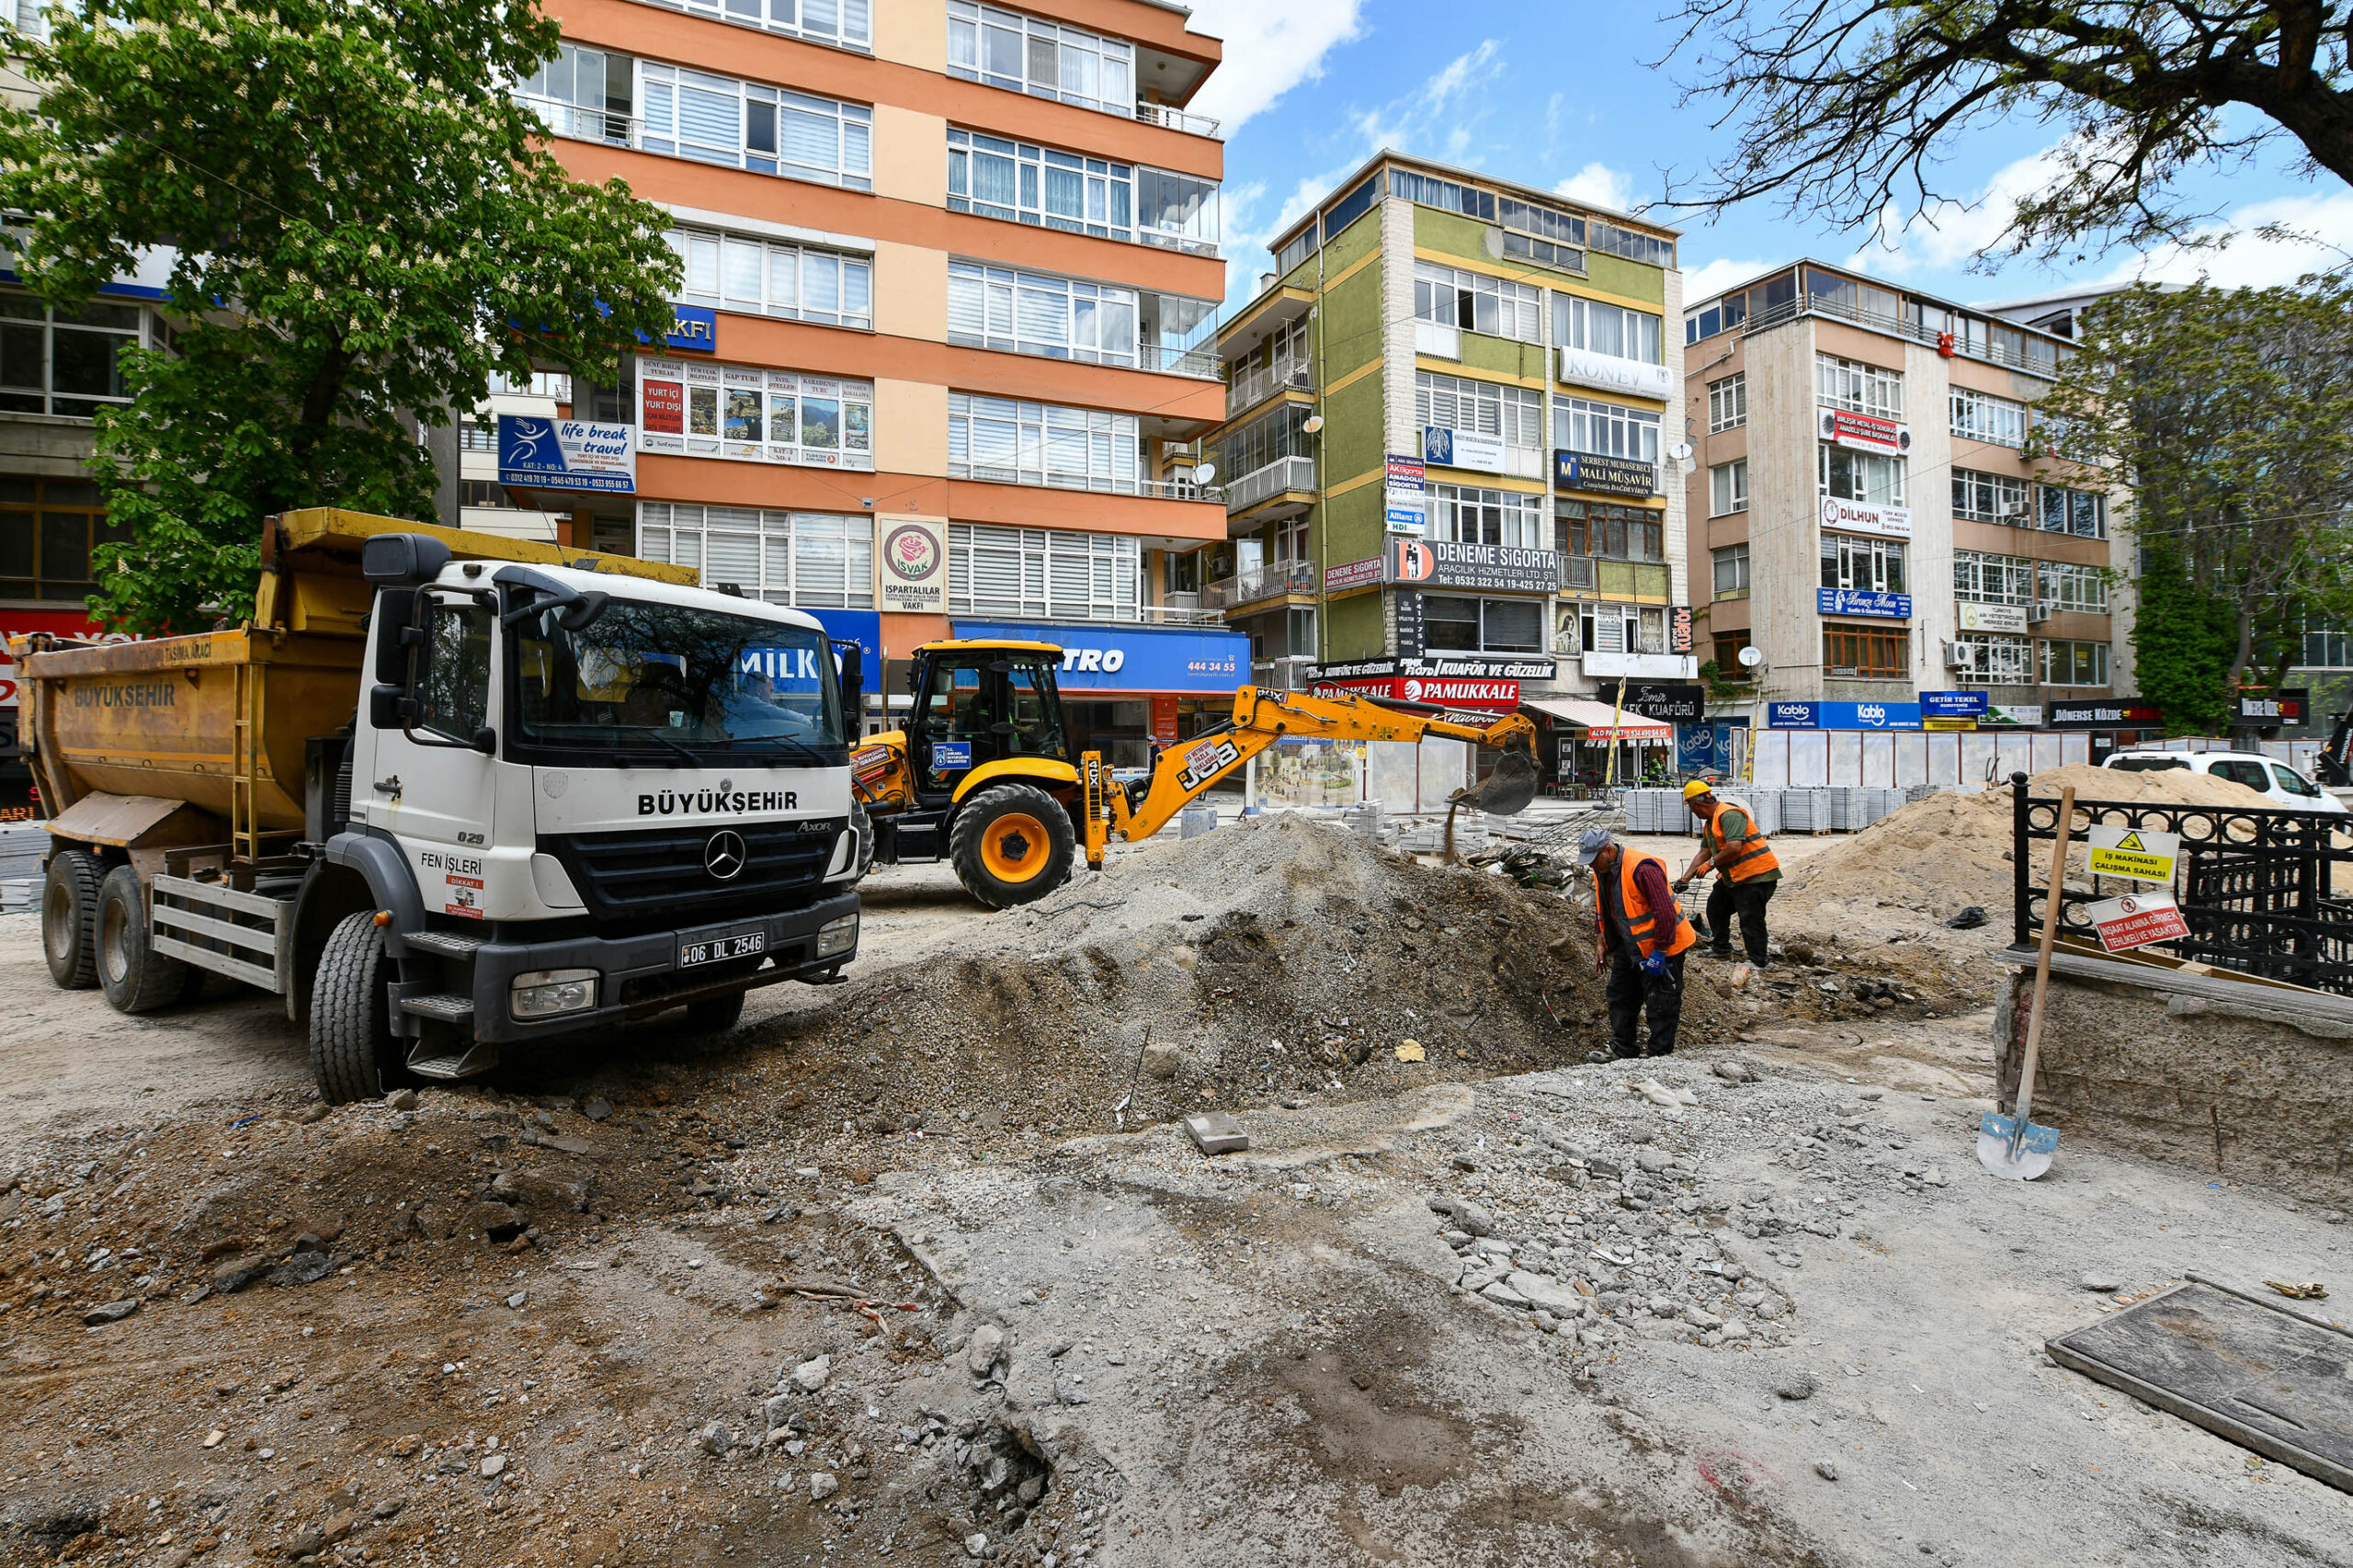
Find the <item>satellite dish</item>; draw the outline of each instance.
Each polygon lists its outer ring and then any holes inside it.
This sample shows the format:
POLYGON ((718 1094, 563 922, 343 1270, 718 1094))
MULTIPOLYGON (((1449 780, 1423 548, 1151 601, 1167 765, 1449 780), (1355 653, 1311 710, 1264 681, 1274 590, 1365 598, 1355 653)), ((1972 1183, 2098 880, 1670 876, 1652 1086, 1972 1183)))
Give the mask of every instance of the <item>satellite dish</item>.
POLYGON ((1745 667, 1753 668, 1762 664, 1763 656, 1758 649, 1752 644, 1742 648, 1737 654, 1738 663, 1745 667))
POLYGON ((1206 485, 1213 482, 1217 472, 1214 462, 1204 461, 1195 466, 1194 472, 1194 480, 1196 483, 1206 485))
POLYGON ((1319 432, 1324 428, 1325 421, 1322 414, 1313 414, 1302 422, 1302 428, 1303 433, 1312 435, 1319 432))
POLYGON ((1483 234, 1483 246, 1488 256, 1492 259, 1499 261, 1505 258, 1505 233, 1500 226, 1487 225, 1483 234))
POLYGON ((1688 443, 1678 443, 1669 449, 1668 455, 1674 461, 1680 463, 1688 460, 1692 454, 1693 448, 1688 443))

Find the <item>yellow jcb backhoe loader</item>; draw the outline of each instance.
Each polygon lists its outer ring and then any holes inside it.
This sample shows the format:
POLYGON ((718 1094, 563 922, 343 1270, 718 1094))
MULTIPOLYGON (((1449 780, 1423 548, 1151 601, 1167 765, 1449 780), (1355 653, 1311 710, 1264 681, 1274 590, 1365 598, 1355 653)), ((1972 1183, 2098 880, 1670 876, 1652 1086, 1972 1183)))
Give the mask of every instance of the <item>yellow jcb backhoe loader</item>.
POLYGON ((949 860, 967 891, 994 909, 1034 901, 1068 880, 1082 842, 1089 868, 1098 870, 1113 833, 1132 843, 1148 837, 1253 756, 1285 738, 1417 742, 1434 735, 1505 749, 1489 778, 1456 799, 1492 814, 1515 814, 1533 800, 1538 776, 1532 758, 1533 724, 1516 713, 1480 726, 1446 718, 1437 710, 1355 697, 1318 697, 1245 686, 1236 690, 1231 720, 1157 756, 1147 778, 1121 784, 1097 752, 1072 759, 1056 683, 1063 650, 1048 642, 957 639, 915 649, 912 699, 906 727, 870 738, 852 756, 854 789, 873 826, 873 859, 881 865, 949 860))

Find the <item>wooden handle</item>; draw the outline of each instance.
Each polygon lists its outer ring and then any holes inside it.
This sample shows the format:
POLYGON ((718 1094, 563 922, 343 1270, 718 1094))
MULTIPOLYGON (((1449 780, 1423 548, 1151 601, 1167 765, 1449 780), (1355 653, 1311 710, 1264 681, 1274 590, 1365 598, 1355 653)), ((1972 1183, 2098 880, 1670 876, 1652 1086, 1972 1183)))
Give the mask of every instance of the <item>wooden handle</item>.
POLYGON ((2033 1085, 2039 1062, 2040 1040, 2043 1023, 2049 974, 2055 939, 2062 915, 2066 857, 2070 842, 2075 791, 2072 786, 2063 789, 2058 818, 2028 1028, 2018 1089, 2014 1104, 2019 1137, 2023 1135, 2031 1108, 2033 1085))

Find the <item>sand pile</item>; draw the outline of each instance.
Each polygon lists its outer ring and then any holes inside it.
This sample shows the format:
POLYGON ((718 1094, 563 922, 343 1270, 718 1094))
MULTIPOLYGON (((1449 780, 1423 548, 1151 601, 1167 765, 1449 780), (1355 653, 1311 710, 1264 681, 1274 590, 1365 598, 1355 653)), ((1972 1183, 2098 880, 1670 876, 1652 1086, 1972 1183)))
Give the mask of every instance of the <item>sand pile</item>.
MULTIPOLYGON (((1993 926, 2006 933, 2012 893, 2013 792, 2003 787, 1975 794, 1940 792, 1911 804, 1801 862, 1786 874, 1771 911, 1818 925, 1841 919, 1852 908, 1891 904, 1942 920, 1971 905, 1985 908, 1993 926)), ((2031 777, 2029 795, 2055 800, 2070 784, 2086 801, 2262 808, 2274 805, 2268 798, 2239 784, 2187 770, 2132 772, 2076 765, 2062 766, 2031 777)), ((2080 872, 2083 854, 2075 851, 2070 865, 2080 872)))

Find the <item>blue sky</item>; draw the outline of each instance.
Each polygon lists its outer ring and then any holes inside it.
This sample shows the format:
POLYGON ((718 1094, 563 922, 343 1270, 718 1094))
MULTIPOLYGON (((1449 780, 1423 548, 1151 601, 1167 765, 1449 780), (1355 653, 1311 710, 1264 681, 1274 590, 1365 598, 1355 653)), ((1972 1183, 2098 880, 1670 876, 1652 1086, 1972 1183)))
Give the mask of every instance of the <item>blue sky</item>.
MULTIPOLYGON (((1268 260, 1263 244, 1382 145, 1627 210, 1659 199, 1670 170, 1681 188, 1733 142, 1703 106, 1677 107, 1679 64, 1654 70, 1676 37, 1657 17, 1666 0, 1501 5, 1494 0, 1194 0, 1193 28, 1225 39, 1225 62, 1193 107, 1223 119, 1228 141, 1223 216, 1231 301, 1247 300, 1268 260)), ((1947 193, 1963 199, 1928 222, 1903 213, 1887 228, 1893 243, 1798 221, 1765 205, 1733 212, 1709 225, 1691 216, 1656 215, 1685 231, 1681 252, 1691 300, 1799 254, 1851 263, 1936 295, 1971 302, 2004 300, 2137 274, 2187 280, 2204 272, 2222 284, 2282 283, 2353 251, 2353 194, 2325 175, 2320 185, 2277 165, 2200 176, 2188 187, 2236 239, 2218 251, 2097 251, 2052 267, 2012 260, 1990 273, 1971 267, 1974 254, 2001 229, 2010 202, 2041 185, 2055 131, 2029 122, 1970 135, 1943 170, 1947 193), (2319 236, 2326 247, 2252 233, 2268 223, 2319 236)))

